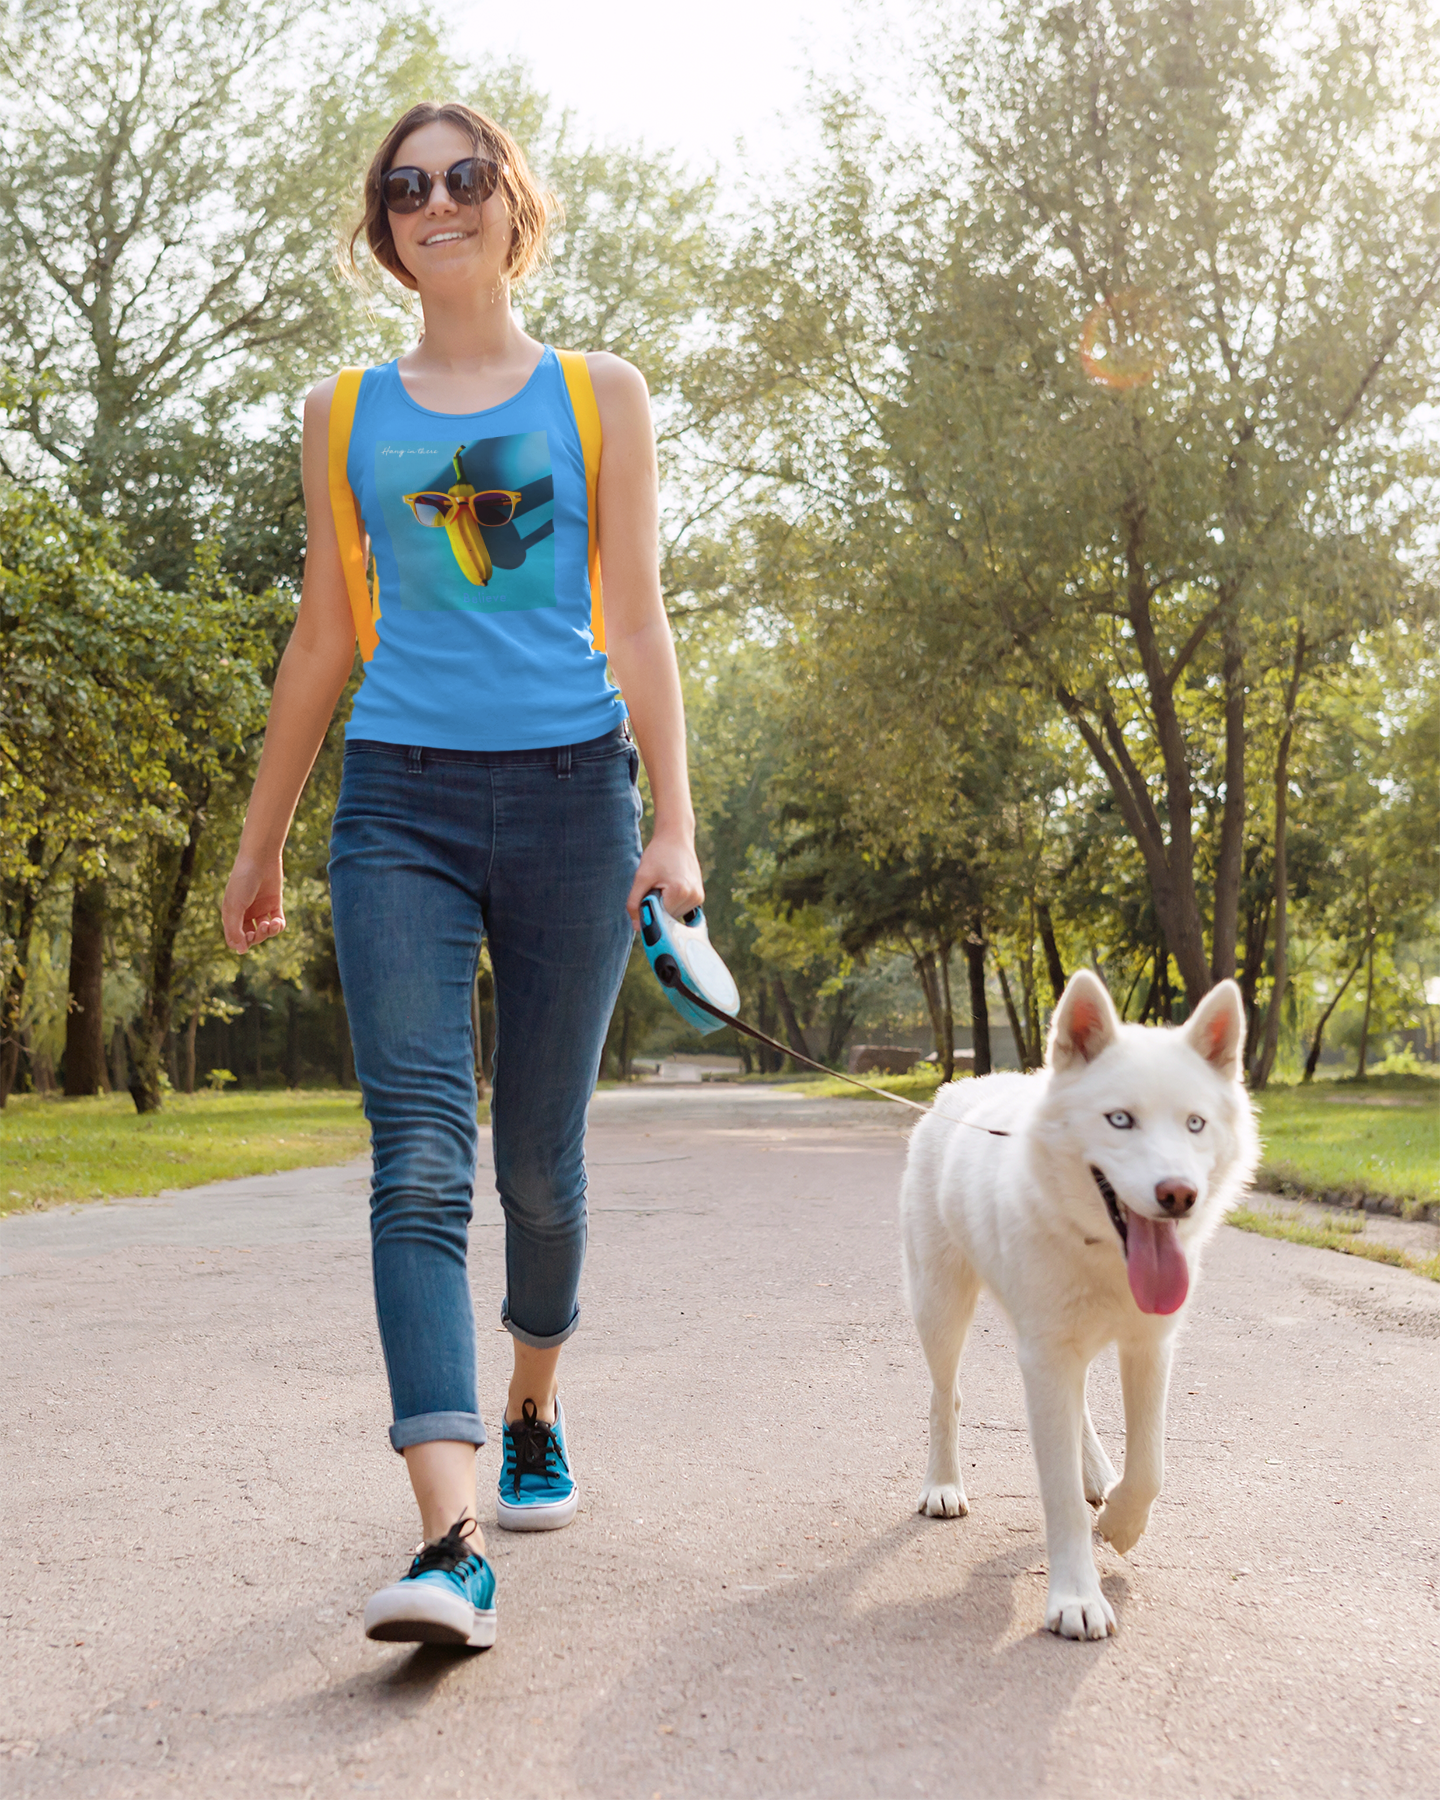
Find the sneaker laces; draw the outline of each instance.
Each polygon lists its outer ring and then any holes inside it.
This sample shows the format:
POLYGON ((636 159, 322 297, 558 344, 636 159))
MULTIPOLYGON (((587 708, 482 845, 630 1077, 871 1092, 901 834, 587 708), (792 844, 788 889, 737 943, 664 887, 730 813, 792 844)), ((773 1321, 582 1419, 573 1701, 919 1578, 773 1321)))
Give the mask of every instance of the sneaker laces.
POLYGON ((514 1476, 517 1494, 525 1474, 534 1475, 548 1482, 559 1473, 559 1458, 555 1425, 538 1419, 538 1408, 532 1398, 522 1402, 522 1419, 505 1424, 514 1452, 514 1476))
POLYGON ((466 1536, 477 1528, 477 1519, 463 1514, 445 1535, 431 1543, 422 1545, 415 1556, 409 1571, 410 1579, 431 1571, 453 1572, 472 1557, 478 1557, 478 1552, 464 1541, 466 1536))

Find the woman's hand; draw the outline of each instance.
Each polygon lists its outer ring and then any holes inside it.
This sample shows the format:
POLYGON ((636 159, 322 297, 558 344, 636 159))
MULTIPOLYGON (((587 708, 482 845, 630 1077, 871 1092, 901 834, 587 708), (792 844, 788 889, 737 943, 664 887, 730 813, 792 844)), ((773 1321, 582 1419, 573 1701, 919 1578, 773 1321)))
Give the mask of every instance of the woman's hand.
POLYGON ((639 906, 646 894, 658 888, 667 912, 676 919, 701 904, 704 896, 700 867, 695 853, 692 833, 682 830, 667 831, 657 830, 644 850, 627 902, 627 910, 634 928, 640 929, 639 906))
POLYGON ((221 910, 225 939, 230 949, 240 955, 284 931, 282 858, 277 854, 272 860, 261 864, 238 856, 226 887, 221 910))

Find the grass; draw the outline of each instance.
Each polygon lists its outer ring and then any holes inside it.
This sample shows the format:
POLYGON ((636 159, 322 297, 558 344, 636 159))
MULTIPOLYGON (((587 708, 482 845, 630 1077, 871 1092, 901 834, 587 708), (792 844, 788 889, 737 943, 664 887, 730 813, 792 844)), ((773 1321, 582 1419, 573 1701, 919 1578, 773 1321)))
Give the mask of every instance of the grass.
POLYGON ((1424 1256, 1416 1256, 1396 1247, 1362 1237, 1364 1218, 1341 1218, 1317 1224, 1242 1207, 1227 1215, 1227 1223, 1247 1231, 1308 1246, 1332 1250, 1405 1269, 1440 1283, 1440 1253, 1424 1256))
POLYGON ((1440 1083, 1427 1076, 1384 1075, 1360 1083, 1352 1080, 1316 1082, 1308 1086, 1272 1087, 1256 1098, 1266 1147, 1260 1183, 1297 1195, 1314 1195, 1355 1204, 1372 1197, 1388 1198, 1409 1213, 1426 1204, 1440 1205, 1440 1083))
POLYGON ((257 1090, 225 1094, 167 1095, 162 1112, 138 1116, 128 1095, 118 1094, 79 1100, 13 1095, 0 1118, 0 1214, 60 1201, 142 1196, 217 1180, 346 1161, 368 1149, 369 1129, 354 1090, 257 1090))

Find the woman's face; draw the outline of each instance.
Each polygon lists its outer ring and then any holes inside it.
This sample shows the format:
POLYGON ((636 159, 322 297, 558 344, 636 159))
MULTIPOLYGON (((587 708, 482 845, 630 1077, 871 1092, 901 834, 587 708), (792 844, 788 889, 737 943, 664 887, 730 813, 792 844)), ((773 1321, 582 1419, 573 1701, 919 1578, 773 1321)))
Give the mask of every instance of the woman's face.
POLYGON ((470 138, 450 124, 436 122, 417 129, 400 142, 390 166, 417 166, 431 176, 432 187, 425 205, 415 214, 388 213, 389 223, 398 258, 413 277, 422 293, 451 286, 496 286, 503 280, 511 237, 509 213, 499 188, 478 207, 458 204, 448 191, 443 171, 477 153, 470 138))

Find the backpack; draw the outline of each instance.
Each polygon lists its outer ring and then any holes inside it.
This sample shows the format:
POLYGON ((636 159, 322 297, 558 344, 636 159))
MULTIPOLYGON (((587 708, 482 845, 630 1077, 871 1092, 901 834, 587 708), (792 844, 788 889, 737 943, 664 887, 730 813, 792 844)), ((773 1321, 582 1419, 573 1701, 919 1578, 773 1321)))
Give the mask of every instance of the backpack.
MULTIPOLYGON (((348 451, 363 369, 346 367, 339 372, 331 404, 328 435, 328 488, 343 571, 362 661, 369 662, 378 642, 379 595, 378 568, 373 571, 373 586, 368 582, 358 504, 349 483, 347 471, 348 451)), ((601 578, 597 541, 597 487, 602 438, 600 418, 585 355, 561 350, 558 356, 579 432, 585 468, 588 527, 588 563, 592 598, 591 629, 595 648, 603 652, 605 644, 601 578)))

